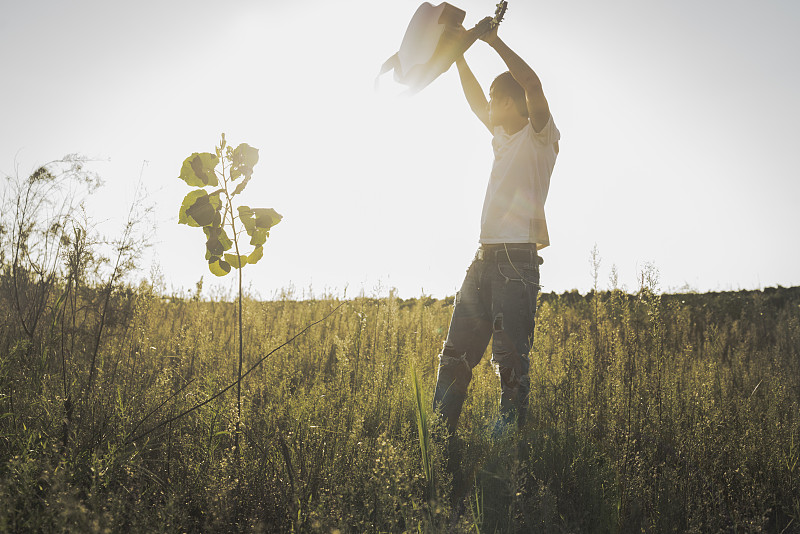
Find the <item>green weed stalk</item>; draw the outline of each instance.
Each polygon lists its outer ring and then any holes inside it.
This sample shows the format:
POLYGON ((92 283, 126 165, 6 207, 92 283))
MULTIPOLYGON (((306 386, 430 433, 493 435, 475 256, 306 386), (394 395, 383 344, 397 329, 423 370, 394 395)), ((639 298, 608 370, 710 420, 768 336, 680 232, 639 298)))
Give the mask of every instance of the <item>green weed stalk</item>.
POLYGON ((412 392, 414 401, 416 421, 420 448, 423 474, 425 478, 428 498, 431 498, 434 494, 434 480, 431 465, 430 434, 428 425, 429 415, 423 397, 415 365, 411 363, 412 387, 412 392))

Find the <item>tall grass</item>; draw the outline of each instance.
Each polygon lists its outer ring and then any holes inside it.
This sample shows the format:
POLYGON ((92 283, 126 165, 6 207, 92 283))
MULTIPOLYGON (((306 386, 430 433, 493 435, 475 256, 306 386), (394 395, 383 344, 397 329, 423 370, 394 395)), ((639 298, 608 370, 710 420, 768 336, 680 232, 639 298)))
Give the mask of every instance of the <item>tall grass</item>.
POLYGON ((429 432, 427 403, 428 399, 424 398, 423 392, 419 382, 419 378, 414 363, 411 364, 412 389, 415 411, 423 474, 427 485, 427 495, 434 495, 434 484, 433 473, 431 465, 430 434, 429 432))
POLYGON ((136 287, 63 274, 48 280, 48 296, 36 308, 38 327, 30 329, 30 309, 14 305, 14 278, 26 280, 28 295, 41 295, 34 275, 27 278, 3 265, 0 289, 0 531, 263 532, 797 532, 800 521, 800 288, 701 294, 662 295, 646 277, 634 294, 618 290, 540 294, 530 378, 532 387, 527 430, 497 441, 491 434, 498 412, 499 385, 488 356, 477 366, 460 422, 461 463, 469 488, 462 500, 452 499, 452 481, 436 439, 442 425, 429 409, 437 361, 452 310, 452 300, 376 298, 259 301, 246 297, 242 307, 245 377, 242 383, 241 440, 236 451, 237 397, 222 391, 237 380, 239 338, 233 297, 204 295, 200 284, 195 292, 169 296, 157 277, 136 287), (316 320, 321 322, 266 358, 269 353, 316 320))
MULTIPOLYGON (((85 401, 85 415, 73 421, 64 447, 61 365, 44 332, 31 348, 24 336, 14 341, 13 314, 5 314, 2 343, 10 349, 2 360, 2 464, 0 492, 4 503, 0 526, 5 530, 126 529, 135 531, 396 532, 412 531, 551 532, 715 531, 726 530, 793 532, 800 516, 798 397, 799 393, 800 289, 696 295, 625 294, 621 292, 542 294, 531 371, 530 428, 509 442, 498 443, 491 438, 491 422, 497 416, 497 380, 488 360, 477 367, 459 432, 463 467, 475 484, 462 508, 447 499, 449 476, 434 442, 427 408, 451 303, 446 301, 385 299, 243 302, 248 367, 304 327, 343 303, 339 311, 264 361, 243 382, 241 473, 234 469, 235 396, 223 395, 193 410, 237 379, 234 302, 187 297, 164 298, 149 284, 111 297, 118 314, 109 324, 98 354, 94 395, 85 401), (127 437, 149 430, 133 443, 127 437)), ((75 351, 70 360, 76 370, 94 354, 75 351)))

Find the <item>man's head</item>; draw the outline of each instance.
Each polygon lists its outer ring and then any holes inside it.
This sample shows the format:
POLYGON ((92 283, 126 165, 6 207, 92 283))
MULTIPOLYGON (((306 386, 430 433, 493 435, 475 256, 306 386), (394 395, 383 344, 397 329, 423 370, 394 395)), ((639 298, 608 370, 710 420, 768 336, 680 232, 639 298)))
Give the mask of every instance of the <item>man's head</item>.
POLYGON ((517 121, 521 118, 528 119, 528 113, 525 92, 524 90, 508 71, 506 71, 495 78, 490 87, 490 100, 489 104, 490 120, 494 126, 499 126, 504 124, 510 119, 517 121))

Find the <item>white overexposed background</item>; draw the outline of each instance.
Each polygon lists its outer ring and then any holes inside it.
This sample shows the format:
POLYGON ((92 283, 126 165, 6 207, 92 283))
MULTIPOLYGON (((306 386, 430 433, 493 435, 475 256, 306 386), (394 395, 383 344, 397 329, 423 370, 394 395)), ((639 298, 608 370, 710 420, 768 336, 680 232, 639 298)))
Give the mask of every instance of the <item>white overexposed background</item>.
MULTIPOLYGON (((177 224, 178 206, 189 189, 178 177, 182 161, 193 152, 212 152, 223 131, 232 145, 244 142, 260 149, 260 161, 244 196, 251 206, 275 208, 285 219, 271 231, 262 262, 244 270, 251 291, 266 298, 293 287, 297 296, 384 294, 393 287, 401 297, 454 295, 477 246, 480 212, 492 157, 489 135, 467 108, 454 67, 419 94, 408 98, 389 73, 374 84, 382 62, 396 51, 419 1, 138 1, 1 1, 0 17, 0 175, 27 175, 41 164, 75 152, 97 160, 91 166, 107 183, 91 203, 94 216, 110 235, 120 226, 140 180, 155 204, 153 246, 140 261, 143 277, 157 264, 170 291, 189 289, 199 280, 229 288, 234 277, 217 280, 206 268, 202 231, 177 224)), ((613 265, 623 286, 635 290, 638 274, 649 265, 658 268, 662 290, 714 291, 800 285, 799 170, 800 3, 789 1, 674 0, 669 2, 563 0, 556 2, 511 0, 499 35, 538 72, 563 139, 546 207, 552 245, 543 251, 543 291, 589 290, 593 283, 589 257, 595 244, 601 256, 599 287, 605 288, 613 265)), ((506 67, 486 44, 478 41, 465 57, 484 86, 506 67)), ((494 2, 463 0, 453 3, 467 12, 466 27, 495 12, 494 2)))

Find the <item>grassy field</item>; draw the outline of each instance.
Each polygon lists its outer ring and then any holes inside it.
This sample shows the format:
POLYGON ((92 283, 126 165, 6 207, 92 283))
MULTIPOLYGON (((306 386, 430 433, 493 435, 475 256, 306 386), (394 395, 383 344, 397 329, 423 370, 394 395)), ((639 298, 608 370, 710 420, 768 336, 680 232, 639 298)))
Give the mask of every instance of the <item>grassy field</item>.
MULTIPOLYGON (((170 296, 156 271, 140 285, 126 284, 150 235, 140 227, 147 211, 137 198, 118 238, 104 240, 81 208, 81 199, 99 185, 78 158, 43 166, 27 178, 5 180, 0 211, 0 532, 486 532, 800 532, 800 287, 703 294, 660 294, 655 267, 645 268, 637 289, 540 294, 530 376, 532 388, 527 429, 493 438, 500 388, 488 355, 475 370, 458 432, 461 468, 454 476, 444 467, 442 426, 430 406, 437 364, 454 299, 332 298, 297 300, 289 293, 266 302, 244 297, 240 341, 238 301, 229 295, 203 294, 202 279, 192 293, 170 296), (238 403, 239 341, 243 347, 241 411, 238 403)), ((595 248, 590 256, 596 283, 599 259, 595 248)))
POLYGON ((488 357, 476 368, 459 430, 464 472, 470 487, 465 499, 455 500, 438 444, 442 429, 429 409, 437 361, 452 309, 452 300, 380 298, 244 301, 245 370, 241 435, 235 448, 236 395, 229 387, 237 378, 236 306, 232 299, 208 298, 201 293, 168 299, 150 283, 133 288, 77 284, 73 278, 54 278, 46 289, 33 274, 5 266, 0 289, 0 531, 89 532, 798 532, 800 527, 800 287, 710 294, 659 295, 645 284, 635 292, 540 294, 531 375, 530 426, 522 433, 492 439, 490 431, 497 414, 500 387, 488 357))

